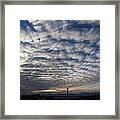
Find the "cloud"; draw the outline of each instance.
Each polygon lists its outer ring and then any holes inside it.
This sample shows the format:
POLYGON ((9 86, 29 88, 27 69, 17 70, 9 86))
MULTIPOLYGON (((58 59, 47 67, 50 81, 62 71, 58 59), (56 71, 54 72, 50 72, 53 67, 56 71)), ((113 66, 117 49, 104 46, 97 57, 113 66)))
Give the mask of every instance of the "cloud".
POLYGON ((80 86, 80 85, 84 86, 96 84, 99 84, 100 80, 100 21, 98 20, 44 20, 40 21, 40 20, 33 21, 35 20, 21 20, 20 23, 21 28, 20 31, 20 50, 21 72, 21 82, 22 89, 24 92, 29 90, 28 89, 26 90, 25 86, 30 86, 34 89, 49 89, 49 87, 59 87, 57 86, 65 87, 66 85, 73 86, 80 86), (30 83, 26 80, 30 78, 30 83), (47 85, 43 86, 45 85, 47 80, 47 85), (29 70, 29 72, 24 70, 29 70), (43 85, 38 85, 36 84, 41 84, 43 85))

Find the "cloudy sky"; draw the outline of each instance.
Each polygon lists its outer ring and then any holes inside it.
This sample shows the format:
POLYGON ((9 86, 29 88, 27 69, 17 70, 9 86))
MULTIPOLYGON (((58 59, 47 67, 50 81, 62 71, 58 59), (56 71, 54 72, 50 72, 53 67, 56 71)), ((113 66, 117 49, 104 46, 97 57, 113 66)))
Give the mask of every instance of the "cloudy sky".
POLYGON ((88 92, 95 91, 99 92, 100 84, 100 20, 41 20, 20 20, 20 72, 21 70, 20 80, 21 94, 28 94, 40 92, 64 92, 67 86, 71 89, 69 89, 72 93, 81 92, 88 92))

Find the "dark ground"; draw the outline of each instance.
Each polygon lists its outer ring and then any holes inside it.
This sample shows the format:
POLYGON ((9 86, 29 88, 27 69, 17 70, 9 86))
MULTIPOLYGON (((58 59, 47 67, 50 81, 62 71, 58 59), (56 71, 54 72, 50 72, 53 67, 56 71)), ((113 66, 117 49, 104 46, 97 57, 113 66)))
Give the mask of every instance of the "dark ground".
POLYGON ((80 93, 78 94, 68 94, 70 95, 62 94, 40 94, 26 95, 22 95, 20 96, 20 100, 100 100, 100 93, 80 93))

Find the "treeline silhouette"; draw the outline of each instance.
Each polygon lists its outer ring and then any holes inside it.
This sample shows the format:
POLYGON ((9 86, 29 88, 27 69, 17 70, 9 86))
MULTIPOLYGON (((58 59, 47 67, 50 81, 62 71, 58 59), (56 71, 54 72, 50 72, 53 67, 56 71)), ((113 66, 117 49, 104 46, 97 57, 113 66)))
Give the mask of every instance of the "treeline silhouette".
POLYGON ((82 96, 78 94, 76 95, 68 94, 67 92, 67 95, 63 94, 58 95, 44 94, 39 94, 25 95, 21 95, 20 98, 22 100, 100 100, 100 93, 96 93, 92 94, 86 93, 88 94, 84 93, 87 94, 82 96))

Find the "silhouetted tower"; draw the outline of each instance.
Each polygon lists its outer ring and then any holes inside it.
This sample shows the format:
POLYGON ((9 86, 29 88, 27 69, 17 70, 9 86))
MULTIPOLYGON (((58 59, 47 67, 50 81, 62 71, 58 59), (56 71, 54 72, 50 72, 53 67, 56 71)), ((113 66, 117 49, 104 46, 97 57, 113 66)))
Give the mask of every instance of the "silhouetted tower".
POLYGON ((67 95, 68 97, 68 92, 69 88, 67 86, 67 95))

